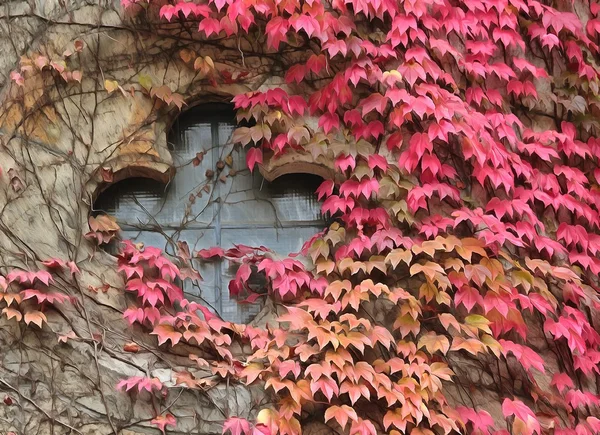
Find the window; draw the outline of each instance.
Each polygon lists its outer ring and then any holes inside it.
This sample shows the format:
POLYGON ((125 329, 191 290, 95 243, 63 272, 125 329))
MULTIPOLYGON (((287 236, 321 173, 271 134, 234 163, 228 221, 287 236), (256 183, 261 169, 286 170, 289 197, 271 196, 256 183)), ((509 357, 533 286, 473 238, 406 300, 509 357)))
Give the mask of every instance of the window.
MULTIPOLYGON (((316 176, 308 174, 290 174, 281 176, 272 182, 266 181, 256 169, 252 174, 246 167, 244 150, 230 143, 230 138, 235 126, 234 115, 229 105, 211 104, 193 108, 179 117, 171 131, 169 141, 176 169, 175 175, 166 185, 152 179, 142 178, 126 179, 111 186, 98 197, 94 208, 97 213, 105 212, 117 218, 124 238, 159 247, 172 255, 177 241, 186 241, 192 251, 217 246, 227 249, 236 244, 267 247, 282 255, 298 251, 305 241, 325 226, 315 192, 322 180, 316 176)), ((183 291, 200 297, 225 319, 238 322, 247 322, 259 312, 259 306, 239 304, 230 297, 227 285, 237 270, 225 261, 194 264, 204 279, 200 282, 185 281, 183 291)))

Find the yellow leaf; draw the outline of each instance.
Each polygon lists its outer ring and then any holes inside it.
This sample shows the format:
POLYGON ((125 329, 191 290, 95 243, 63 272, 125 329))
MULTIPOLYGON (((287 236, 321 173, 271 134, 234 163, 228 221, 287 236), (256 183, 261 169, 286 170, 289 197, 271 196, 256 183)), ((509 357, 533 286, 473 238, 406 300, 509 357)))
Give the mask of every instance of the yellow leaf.
POLYGON ((387 272, 387 268, 385 264, 385 257, 383 256, 371 256, 367 262, 366 263, 366 268, 368 273, 371 273, 374 269, 378 269, 379 270, 383 273, 385 274, 387 272))
POLYGON ((488 335, 492 333, 489 327, 490 321, 483 316, 475 314, 465 316, 465 324, 467 325, 488 333, 488 335))
POLYGON ((513 285, 516 286, 521 285, 527 294, 531 289, 531 287, 534 281, 533 276, 528 271, 522 270, 518 270, 511 273, 510 277, 513 285))
POLYGON ((325 234, 324 239, 331 243, 332 246, 336 246, 336 245, 344 240, 346 236, 345 228, 341 227, 337 223, 333 223, 330 228, 326 235, 325 234))
POLYGON ((452 302, 452 300, 450 296, 447 292, 443 291, 439 291, 436 296, 436 302, 440 305, 445 305, 449 307, 451 306, 452 302))
POLYGON ((494 339, 491 335, 487 334, 483 334, 481 338, 481 340, 487 347, 496 357, 500 357, 500 356, 502 352, 502 347, 498 341, 494 339))
POLYGON ((104 82, 104 86, 106 91, 110 94, 119 88, 119 86, 118 82, 114 80, 110 80, 106 79, 104 82))
POLYGON ((214 69, 215 67, 215 65, 211 57, 207 56, 205 56, 204 59, 205 63, 207 64, 209 68, 214 69))
POLYGON ((271 429, 271 433, 277 433, 278 422, 279 418, 277 412, 271 409, 265 408, 258 413, 256 418, 256 422, 265 426, 271 429))
POLYGON ((330 248, 327 242, 322 239, 317 239, 311 246, 308 251, 308 252, 312 259, 314 264, 320 256, 325 260, 329 256, 330 248))
POLYGON ((335 262, 331 260, 321 260, 323 261, 318 261, 316 264, 316 272, 319 274, 323 273, 326 275, 328 275, 332 273, 335 267, 335 262))
POLYGON ((339 273, 343 275, 345 271, 349 270, 354 262, 355 261, 351 258, 346 257, 341 260, 337 265, 337 266, 339 273))
POLYGON ((430 281, 428 279, 428 281, 422 284, 419 290, 419 298, 424 298, 426 302, 430 302, 431 300, 437 296, 438 290, 436 286, 430 281))
POLYGON ((138 82, 146 91, 150 91, 152 87, 152 80, 150 76, 145 74, 140 74, 138 78, 138 82))
POLYGON ((399 71, 394 69, 395 70, 385 71, 383 73, 383 81, 389 80, 390 77, 394 79, 397 83, 398 82, 402 80, 402 75, 399 71))
POLYGON ((195 61, 193 66, 196 71, 200 70, 202 73, 206 73, 207 67, 207 66, 203 58, 202 57, 198 57, 195 61))

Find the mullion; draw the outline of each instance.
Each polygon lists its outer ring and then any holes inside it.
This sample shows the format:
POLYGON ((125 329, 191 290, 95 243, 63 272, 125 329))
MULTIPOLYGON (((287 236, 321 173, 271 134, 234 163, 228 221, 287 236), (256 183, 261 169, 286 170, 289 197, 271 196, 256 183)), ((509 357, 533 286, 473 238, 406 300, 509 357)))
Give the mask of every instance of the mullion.
MULTIPOLYGON (((217 262, 214 264, 215 276, 214 282, 215 284, 215 305, 220 315, 223 311, 222 284, 222 262, 217 262)), ((213 121, 211 124, 211 130, 213 167, 215 167, 220 158, 221 147, 219 141, 219 125, 218 121, 213 121)), ((221 205, 221 188, 219 183, 215 181, 216 194, 219 201, 213 221, 215 223, 214 228, 216 246, 221 246, 221 215, 220 211, 221 205)), ((214 204, 213 206, 212 206, 215 211, 214 204)))

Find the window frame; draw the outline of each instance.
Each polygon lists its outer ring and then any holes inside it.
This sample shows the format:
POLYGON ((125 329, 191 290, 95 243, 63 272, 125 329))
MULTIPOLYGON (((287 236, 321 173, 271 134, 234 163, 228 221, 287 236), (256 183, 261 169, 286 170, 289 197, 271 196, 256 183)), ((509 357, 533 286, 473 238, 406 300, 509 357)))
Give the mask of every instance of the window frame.
MULTIPOLYGON (((212 217, 209 223, 192 220, 178 223, 174 220, 166 224, 158 222, 151 212, 147 212, 148 224, 130 222, 120 223, 123 231, 137 234, 133 237, 138 237, 142 233, 152 233, 164 237, 164 245, 160 247, 169 255, 173 255, 178 240, 186 240, 185 233, 190 232, 198 234, 196 244, 204 237, 209 236, 209 240, 215 240, 214 246, 223 247, 223 231, 274 229, 279 240, 281 230, 296 228, 313 228, 316 232, 326 226, 325 216, 315 220, 281 221, 276 217, 276 223, 223 223, 221 213, 224 203, 218 199, 222 198, 221 184, 218 180, 221 173, 214 167, 215 173, 210 183, 212 187, 210 195, 214 197, 208 202, 213 204, 212 217)), ((207 103, 193 107, 176 118, 169 129, 167 143, 170 153, 177 154, 177 146, 183 144, 186 129, 195 125, 210 124, 211 137, 210 152, 213 165, 224 159, 224 155, 232 143, 221 143, 219 128, 222 123, 238 126, 232 106, 225 103, 207 103)), ((201 291, 198 295, 181 285, 187 294, 205 299, 204 290, 214 288, 213 302, 208 302, 222 316, 224 312, 223 292, 228 291, 227 280, 229 265, 224 261, 214 262, 214 282, 205 288, 193 279, 189 285, 201 291)), ((164 186, 166 190, 160 195, 161 201, 158 207, 162 210, 168 195, 167 190, 178 173, 175 169, 164 186)), ((277 179, 288 177, 291 173, 285 173, 270 182, 261 175, 261 191, 264 183, 277 183, 277 179)), ((251 189, 255 191, 254 178, 251 178, 251 189)), ((191 251, 198 248, 188 241, 191 251)), ((322 178, 308 172, 306 176, 322 178)), ((119 182, 127 182, 126 178, 119 182)), ((135 197, 135 192, 130 193, 135 197)))

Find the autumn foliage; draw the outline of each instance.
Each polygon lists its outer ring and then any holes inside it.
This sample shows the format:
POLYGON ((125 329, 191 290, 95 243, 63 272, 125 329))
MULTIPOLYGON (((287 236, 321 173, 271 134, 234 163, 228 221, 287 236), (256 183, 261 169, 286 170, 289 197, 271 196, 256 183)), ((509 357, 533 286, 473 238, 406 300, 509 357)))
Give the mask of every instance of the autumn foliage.
MULTIPOLYGON (((334 166, 336 177, 324 181, 317 193, 333 223, 306 243, 301 254, 312 261, 310 268, 294 257, 275 261, 265 248, 240 246, 194 253, 201 261, 230 261, 240 266, 230 289, 234 293, 249 291, 246 284, 252 273, 263 274, 279 315, 265 328, 227 323, 201 305, 187 300, 176 282, 187 277, 157 249, 126 244, 118 262, 135 304, 124 313, 129 323, 142 325, 165 346, 194 345, 213 357, 212 361, 192 353, 188 356, 211 375, 201 379, 185 371, 178 374, 177 385, 205 389, 216 381, 261 384, 274 401, 250 420, 231 414, 224 422, 224 434, 299 434, 305 421, 319 420, 340 433, 481 434, 600 434, 600 297, 598 277, 600 272, 600 123, 600 5, 584 2, 521 0, 217 0, 162 3, 122 0, 132 17, 144 10, 167 22, 191 22, 205 40, 247 37, 262 43, 265 56, 278 54, 293 61, 281 72, 286 84, 234 97, 238 117, 252 122, 234 132, 233 140, 245 147, 249 169, 289 152, 307 153, 334 166), (466 376, 477 369, 489 377, 488 393, 498 402, 504 421, 468 399, 469 392, 484 387, 466 376)), ((215 60, 188 50, 177 60, 201 73, 212 84, 243 82, 246 72, 232 73, 215 60)), ((158 379, 138 377, 123 380, 117 388, 139 394, 140 401, 169 391, 158 379)), ((147 96, 181 108, 182 96, 165 88, 152 88, 147 96)), ((64 302, 53 294, 26 289, 12 298, 48 303, 64 302)), ((111 222, 95 222, 89 237, 103 243, 115 236, 111 222)), ((163 431, 177 424, 170 412, 152 420, 163 431)), ((23 285, 46 276, 21 274, 7 278, 23 285)), ((21 87, 26 69, 12 76, 21 87)), ((120 87, 111 81, 104 86, 110 94, 120 87)), ((8 316, 21 316, 6 307, 8 316)))

